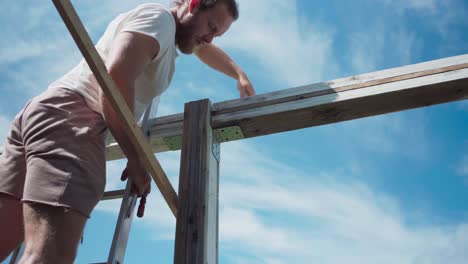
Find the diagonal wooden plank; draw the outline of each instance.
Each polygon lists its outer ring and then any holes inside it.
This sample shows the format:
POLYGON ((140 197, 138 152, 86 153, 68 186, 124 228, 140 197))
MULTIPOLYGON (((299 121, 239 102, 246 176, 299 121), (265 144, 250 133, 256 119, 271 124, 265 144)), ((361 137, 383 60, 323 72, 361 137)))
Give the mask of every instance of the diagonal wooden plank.
POLYGON ((112 106, 118 115, 124 126, 124 131, 136 148, 138 154, 142 159, 143 164, 152 176, 156 184, 174 215, 177 216, 177 195, 158 161, 155 157, 151 148, 145 141, 144 137, 131 112, 112 79, 108 73, 105 65, 94 46, 88 34, 80 20, 74 8, 69 0, 52 0, 55 6, 92 71, 95 77, 112 106))

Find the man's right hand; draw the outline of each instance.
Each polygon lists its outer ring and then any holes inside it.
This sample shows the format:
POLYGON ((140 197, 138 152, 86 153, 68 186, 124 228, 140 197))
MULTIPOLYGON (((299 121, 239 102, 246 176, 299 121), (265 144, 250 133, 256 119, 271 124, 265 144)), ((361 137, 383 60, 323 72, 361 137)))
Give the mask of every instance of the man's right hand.
POLYGON ((131 177, 133 184, 132 188, 134 192, 138 194, 138 196, 145 196, 149 194, 151 190, 151 177, 144 168, 139 162, 135 162, 129 161, 126 167, 122 173, 121 180, 125 180, 129 177, 131 177))
MULTIPOLYGON (((134 113, 135 93, 135 81, 158 54, 160 49, 158 41, 151 37, 141 33, 124 31, 118 34, 112 42, 106 62, 106 67, 109 73, 127 104, 130 110, 134 113)), ((129 132, 122 129, 124 125, 102 90, 103 89, 99 89, 99 101, 103 117, 110 131, 127 157, 133 157, 137 157, 137 152, 135 147, 129 138, 129 132)), ((134 160, 130 159, 123 173, 123 178, 132 177, 135 192, 140 196, 149 193, 150 189, 150 177, 138 160, 134 158, 134 160)))

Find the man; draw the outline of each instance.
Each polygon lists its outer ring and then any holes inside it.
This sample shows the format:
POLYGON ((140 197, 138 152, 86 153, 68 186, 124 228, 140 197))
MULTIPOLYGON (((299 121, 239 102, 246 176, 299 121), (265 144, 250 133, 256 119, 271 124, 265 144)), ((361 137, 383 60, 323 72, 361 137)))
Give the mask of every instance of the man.
MULTIPOLYGON (((0 157, 0 262, 24 239, 26 247, 20 263, 73 263, 77 247, 85 222, 103 194, 105 182, 105 135, 108 127, 129 159, 123 176, 132 176, 135 191, 141 196, 150 193, 150 178, 140 162, 133 145, 121 131, 121 123, 102 92, 88 66, 83 61, 61 78, 50 85, 44 93, 32 99, 15 118, 5 146, 5 151, 0 157)), ((144 4, 129 12, 120 15, 111 22, 96 47, 106 64, 108 71, 137 119, 154 97, 160 95, 168 86, 172 78, 177 55, 176 47, 184 54, 194 53, 206 64, 236 79, 241 97, 254 95, 255 91, 244 72, 222 50, 211 44, 212 40, 226 32, 239 15, 235 0, 178 0, 169 11, 156 4, 144 4)))

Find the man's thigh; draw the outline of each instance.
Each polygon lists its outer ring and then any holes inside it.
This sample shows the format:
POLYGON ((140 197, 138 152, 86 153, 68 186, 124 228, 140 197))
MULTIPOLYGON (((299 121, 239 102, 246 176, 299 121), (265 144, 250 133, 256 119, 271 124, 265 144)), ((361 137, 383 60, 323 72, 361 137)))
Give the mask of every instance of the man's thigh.
POLYGON ((48 263, 72 263, 76 255, 77 249, 87 218, 80 213, 73 210, 67 210, 62 207, 57 207, 44 204, 26 202, 23 206, 25 233, 26 251, 24 256, 28 258, 39 259, 48 263))
POLYGON ((22 198, 22 202, 33 202, 74 209, 89 218, 92 211, 104 193, 105 181, 105 123, 101 115, 89 109, 83 97, 77 93, 64 89, 50 89, 33 99, 23 113, 22 125, 22 133, 26 158, 26 171, 22 198))

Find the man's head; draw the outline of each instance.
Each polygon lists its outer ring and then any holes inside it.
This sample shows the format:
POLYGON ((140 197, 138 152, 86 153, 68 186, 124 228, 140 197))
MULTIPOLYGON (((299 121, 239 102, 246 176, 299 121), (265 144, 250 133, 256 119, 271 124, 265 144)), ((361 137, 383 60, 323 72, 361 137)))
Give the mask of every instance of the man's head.
POLYGON ((174 3, 173 13, 177 23, 176 42, 181 52, 187 54, 191 54, 198 46, 213 42, 213 38, 220 36, 228 30, 231 25, 239 16, 237 4, 235 0, 175 0, 174 3))

